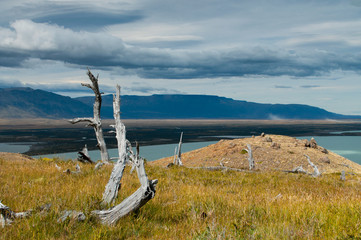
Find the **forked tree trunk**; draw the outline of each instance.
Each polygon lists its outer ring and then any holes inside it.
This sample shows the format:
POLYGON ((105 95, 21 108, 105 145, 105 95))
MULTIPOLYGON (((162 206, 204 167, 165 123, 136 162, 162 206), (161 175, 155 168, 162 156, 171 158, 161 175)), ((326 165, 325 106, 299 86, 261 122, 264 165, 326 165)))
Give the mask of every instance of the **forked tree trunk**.
POLYGON ((97 146, 99 147, 101 155, 101 160, 104 164, 105 163, 109 162, 109 156, 105 141, 104 140, 102 125, 100 116, 100 112, 102 101, 101 92, 100 94, 98 83, 98 77, 96 77, 91 73, 89 69, 88 68, 87 76, 88 74, 90 81, 91 79, 92 84, 86 84, 82 83, 82 86, 88 87, 88 88, 92 89, 95 95, 95 101, 93 107, 93 118, 76 118, 68 121, 73 124, 81 122, 85 122, 88 123, 87 126, 92 126, 94 129, 96 136, 96 137, 98 144, 97 146))
POLYGON ((120 182, 123 175, 124 169, 126 165, 127 155, 126 134, 126 130, 124 125, 120 119, 120 87, 118 84, 116 87, 116 94, 113 98, 113 106, 115 123, 114 127, 116 131, 116 137, 118 145, 118 155, 119 157, 113 169, 109 180, 105 188, 103 195, 102 201, 102 205, 109 205, 114 201, 118 194, 121 184, 120 182))
POLYGON ((308 155, 304 155, 307 159, 309 163, 313 168, 314 169, 314 173, 312 175, 313 177, 317 177, 321 175, 321 174, 318 169, 316 165, 315 164, 311 162, 310 157, 308 155))
POLYGON ((133 153, 131 144, 126 139, 126 133, 124 124, 120 120, 120 87, 117 85, 117 91, 113 101, 115 123, 114 127, 116 131, 116 136, 118 143, 118 150, 119 158, 114 167, 103 194, 103 205, 112 203, 115 199, 117 197, 120 186, 120 182, 128 159, 136 169, 141 186, 138 190, 119 204, 107 210, 97 210, 92 212, 92 215, 96 216, 104 224, 110 225, 115 223, 122 217, 133 211, 137 210, 155 196, 155 188, 158 180, 149 181, 144 168, 144 159, 139 157, 139 144, 136 145, 136 154, 133 153))

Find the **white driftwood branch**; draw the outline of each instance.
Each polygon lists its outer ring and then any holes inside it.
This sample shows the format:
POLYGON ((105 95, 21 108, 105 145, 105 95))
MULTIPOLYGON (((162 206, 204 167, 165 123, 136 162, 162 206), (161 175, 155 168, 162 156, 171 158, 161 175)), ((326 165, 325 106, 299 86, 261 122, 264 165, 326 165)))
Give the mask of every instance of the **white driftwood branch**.
POLYGON ((153 180, 149 181, 145 171, 144 164, 144 159, 139 157, 139 146, 137 143, 137 153, 134 155, 131 150, 129 154, 133 155, 130 159, 132 164, 135 165, 141 186, 138 190, 119 204, 114 207, 107 210, 97 210, 92 212, 92 215, 96 216, 100 220, 102 224, 110 225, 115 223, 122 217, 130 213, 139 209, 151 199, 154 197, 156 184, 158 183, 158 180, 153 180))
POLYGON ((158 180, 151 180, 148 185, 150 186, 144 190, 144 187, 142 186, 134 193, 119 204, 112 208, 107 210, 97 210, 92 212, 92 215, 96 216, 100 220, 102 224, 110 225, 114 224, 122 217, 130 213, 139 209, 144 205, 151 199, 154 197, 156 184, 158 183, 158 180))
POLYGON ((72 210, 66 210, 62 212, 62 216, 56 221, 59 223, 61 223, 68 219, 69 218, 78 221, 78 222, 83 221, 87 218, 86 217, 83 212, 72 210))
POLYGON ((341 173, 340 180, 345 181, 346 179, 346 175, 344 169, 341 173))
POLYGON ((113 97, 113 107, 114 113, 115 123, 114 127, 116 131, 116 137, 118 145, 118 155, 119 157, 113 169, 109 180, 105 188, 103 195, 102 201, 102 205, 109 205, 114 201, 118 194, 121 184, 120 182, 123 175, 124 169, 126 165, 127 153, 126 130, 124 125, 120 119, 120 87, 118 84, 116 87, 116 96, 113 97))
POLYGON ((93 127, 96 135, 96 137, 101 154, 101 160, 104 164, 109 162, 109 156, 105 141, 104 139, 103 132, 100 115, 100 112, 102 100, 101 94, 99 90, 98 82, 98 78, 94 77, 94 76, 88 68, 88 70, 87 74, 92 84, 82 84, 82 86, 85 86, 93 90, 93 91, 95 95, 95 99, 93 107, 93 118, 76 118, 68 121, 73 124, 81 122, 85 122, 89 124, 88 125, 93 127))
POLYGON ((304 155, 307 159, 309 163, 314 170, 314 173, 312 175, 313 177, 317 177, 321 175, 321 174, 318 169, 316 165, 312 163, 309 156, 308 155, 304 155))
POLYGON ((243 149, 244 152, 245 150, 248 154, 249 170, 253 170, 255 168, 255 164, 253 156, 252 149, 250 144, 247 144, 247 149, 243 149))
POLYGON ((303 168, 302 166, 299 166, 297 167, 290 171, 290 172, 295 173, 302 173, 307 174, 307 173, 303 168))
POLYGON ((176 153, 174 164, 177 165, 182 166, 183 164, 181 160, 181 156, 182 152, 181 153, 182 142, 183 132, 181 132, 180 140, 178 145, 177 154, 176 153))
POLYGON ((30 210, 23 212, 19 212, 17 213, 13 211, 7 206, 1 203, 1 200, 0 202, 0 223, 2 227, 6 227, 4 226, 9 225, 17 218, 24 218, 29 216, 32 214, 33 210, 30 209, 30 210))

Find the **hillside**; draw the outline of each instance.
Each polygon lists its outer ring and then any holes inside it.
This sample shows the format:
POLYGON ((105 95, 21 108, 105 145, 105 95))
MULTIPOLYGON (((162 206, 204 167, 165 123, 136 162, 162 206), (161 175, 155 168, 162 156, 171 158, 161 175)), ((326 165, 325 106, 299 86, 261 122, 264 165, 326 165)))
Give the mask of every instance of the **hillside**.
POLYGON ((55 119, 64 118, 70 118, 78 116, 91 116, 93 110, 83 103, 68 97, 41 90, 36 90, 29 88, 0 88, 0 118, 51 118, 55 119))
MULTIPOLYGON (((112 165, 107 165, 97 172, 93 170, 94 166, 80 163, 81 174, 64 174, 63 169, 75 170, 75 163, 71 161, 59 161, 50 159, 38 160, 31 160, 18 154, 0 154, 0 190, 1 202, 15 211, 35 210, 30 218, 18 219, 9 226, 0 227, 0 239, 122 239, 276 239, 360 239, 361 180, 360 175, 348 174, 345 181, 341 181, 339 173, 325 174, 318 178, 314 178, 308 175, 278 172, 261 172, 209 171, 202 169, 192 169, 181 167, 167 168, 146 164, 148 178, 159 180, 155 197, 151 200, 136 213, 126 216, 113 226, 103 226, 93 218, 88 217, 85 221, 68 220, 62 223, 57 222, 64 210, 75 210, 84 212, 87 217, 92 210, 99 208, 104 188, 112 169, 112 165), (49 212, 38 210, 45 204, 51 204, 49 212), (56 169, 55 163, 62 169, 56 169)), ((115 204, 119 203, 139 187, 139 182, 136 172, 131 173, 128 166, 123 177, 120 192, 115 204)))
MULTIPOLYGON (((361 116, 347 116, 330 112, 323 109, 306 105, 294 104, 262 104, 244 101, 235 100, 223 97, 203 95, 163 95, 141 96, 132 96, 126 95, 121 97, 121 110, 123 119, 272 119, 350 119, 361 118, 361 116)), ((42 90, 36 90, 29 88, 0 88, 0 118, 50 118, 55 119, 79 117, 88 117, 92 115, 92 111, 94 96, 86 97, 72 98, 63 96, 42 90)), ((104 95, 103 99, 101 113, 103 119, 113 119, 112 95, 104 95)))
MULTIPOLYGON (((313 168, 309 165, 305 154, 309 156, 311 160, 318 168, 320 172, 327 173, 332 173, 344 171, 361 174, 361 166, 339 155, 325 149, 321 146, 310 147, 306 147, 307 139, 301 140, 292 137, 277 135, 267 135, 263 137, 259 136, 255 137, 230 140, 222 140, 215 144, 199 149, 182 154, 182 161, 185 167, 199 167, 220 166, 220 163, 227 167, 248 170, 248 154, 242 153, 242 149, 247 149, 247 144, 251 144, 255 165, 255 169, 262 172, 275 171, 289 171, 301 165, 308 173, 313 173, 313 168)), ((173 161, 171 157, 152 162, 152 164, 164 166, 173 161)))
MULTIPOLYGON (((361 118, 358 116, 346 116, 329 112, 323 109, 306 105, 294 104, 264 104, 235 100, 228 98, 215 96, 201 95, 167 95, 135 96, 125 95, 121 97, 121 104, 122 118, 129 119, 221 119, 312 119, 342 119, 361 118)), ((102 113, 105 118, 112 118, 112 102, 113 98, 110 94, 103 97, 103 104, 102 113)), ((90 106, 93 104, 93 97, 81 97, 76 99, 90 106)))

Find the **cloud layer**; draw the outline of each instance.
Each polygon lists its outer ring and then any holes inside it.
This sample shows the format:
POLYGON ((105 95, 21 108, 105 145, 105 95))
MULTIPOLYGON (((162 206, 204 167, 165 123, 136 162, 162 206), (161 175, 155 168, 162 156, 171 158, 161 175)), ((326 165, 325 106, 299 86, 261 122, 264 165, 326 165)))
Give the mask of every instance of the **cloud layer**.
POLYGON ((0 43, 0 65, 18 67, 26 60, 30 58, 59 61, 75 65, 101 68, 116 67, 131 70, 130 72, 144 78, 165 78, 174 79, 227 77, 256 75, 269 76, 318 76, 335 70, 358 71, 361 63, 361 53, 341 53, 329 51, 315 51, 311 52, 282 49, 270 49, 266 47, 256 47, 247 49, 239 48, 197 51, 193 50, 174 50, 154 48, 143 48, 126 44, 120 39, 103 32, 76 31, 56 25, 45 23, 36 23, 30 20, 18 20, 10 24, 10 28, 0 28, 0 43))
MULTIPOLYGON (((0 17, 0 70, 4 79, 0 86, 38 86, 44 89, 57 89, 71 92, 73 88, 67 90, 63 85, 78 86, 79 78, 85 78, 83 73, 87 66, 100 72, 106 86, 111 86, 120 78, 131 79, 123 84, 125 92, 145 94, 173 92, 213 94, 254 101, 308 103, 305 99, 322 107, 336 106, 340 100, 337 96, 356 96, 351 91, 361 90, 361 84, 357 81, 361 64, 361 34, 360 1, 313 0, 295 1, 277 0, 273 1, 203 0, 196 1, 124 0, 85 1, 2 0, 3 13, 0 17), (76 84, 66 73, 76 73, 76 84), (135 86, 132 81, 138 81, 143 86, 135 86), (38 79, 33 76, 30 80, 28 75, 37 75, 38 79), (261 92, 267 91, 267 99, 261 92), (65 76, 53 78, 55 74, 65 76), (306 97, 297 98, 298 94, 306 97)), ((360 108, 352 101, 354 109, 360 108)))

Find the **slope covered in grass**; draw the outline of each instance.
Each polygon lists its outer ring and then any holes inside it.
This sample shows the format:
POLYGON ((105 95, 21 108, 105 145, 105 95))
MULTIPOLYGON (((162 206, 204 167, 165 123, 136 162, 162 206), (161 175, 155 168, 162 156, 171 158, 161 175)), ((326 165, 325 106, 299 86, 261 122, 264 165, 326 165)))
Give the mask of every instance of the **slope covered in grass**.
MULTIPOLYGON (((182 154, 182 161, 185 166, 190 167, 200 167, 219 166, 222 161, 223 166, 234 168, 247 170, 249 168, 248 155, 241 149, 247 149, 247 144, 251 145, 254 161, 255 159, 255 169, 258 171, 289 171, 301 165, 309 173, 313 172, 313 168, 309 164, 305 155, 309 156, 314 164, 316 164, 320 171, 324 173, 333 173, 342 171, 361 174, 361 165, 360 165, 345 158, 316 144, 314 147, 305 147, 309 141, 305 139, 301 140, 296 138, 282 135, 267 135, 230 140, 222 140, 214 144, 182 154)), ((164 166, 173 161, 173 157, 168 157, 151 163, 154 164, 164 166)))
MULTIPOLYGON (((29 218, 16 220, 12 225, 0 229, 0 239, 243 239, 330 239, 360 237, 361 211, 361 179, 359 175, 346 175, 346 181, 341 181, 339 173, 327 174, 317 179, 307 175, 291 174, 280 172, 261 172, 253 173, 224 171, 210 171, 180 167, 168 169, 147 164, 146 168, 149 179, 159 179, 156 196, 135 214, 130 215, 122 219, 114 226, 103 226, 94 219, 90 218, 83 222, 77 222, 69 220, 62 223, 56 222, 62 210, 72 209, 83 211, 88 217, 91 210, 98 209, 102 193, 111 171, 111 166, 107 166, 99 171, 93 172, 93 166, 81 164, 82 173, 68 175, 56 169, 55 162, 63 169, 69 168, 74 170, 75 163, 49 160, 35 160, 23 159, 17 155, 3 154, 0 158, 0 194, 2 202, 16 211, 21 211, 48 203, 53 204, 48 215, 36 214, 29 218)), ((139 184, 136 173, 130 175, 128 167, 122 181, 122 187, 120 191, 119 202, 138 188, 139 184)))

